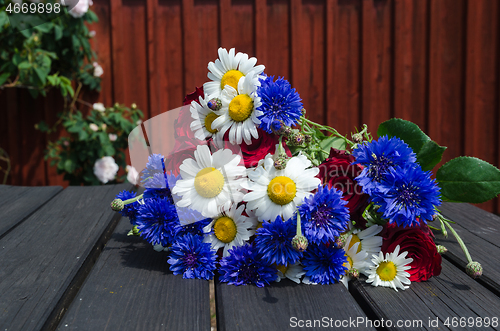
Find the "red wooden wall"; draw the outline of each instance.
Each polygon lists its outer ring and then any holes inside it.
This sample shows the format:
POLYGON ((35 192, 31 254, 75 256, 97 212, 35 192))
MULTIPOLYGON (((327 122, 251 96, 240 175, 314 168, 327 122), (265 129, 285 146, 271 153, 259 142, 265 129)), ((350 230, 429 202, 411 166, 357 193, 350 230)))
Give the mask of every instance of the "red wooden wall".
MULTIPOLYGON (((118 102, 129 105, 134 101, 149 118, 180 105, 184 95, 207 80, 207 62, 216 60, 218 47, 235 48, 258 58, 258 62, 266 65, 266 73, 286 77, 300 93, 311 119, 333 126, 344 134, 366 123, 373 132, 382 121, 395 116, 415 122, 439 144, 448 146, 444 160, 463 155, 477 156, 497 166, 500 162, 500 115, 499 92, 500 2, 495 0, 190 0, 97 0, 92 8, 101 21, 91 27, 97 33, 93 43, 104 71, 102 91, 98 99, 108 105, 118 102)), ((45 137, 32 129, 39 119, 53 119, 60 100, 56 97, 34 102, 22 92, 4 91, 0 93, 0 145, 10 153, 13 163, 13 172, 9 182, 17 185, 44 185, 61 184, 61 179, 42 159, 45 137)), ((486 210, 500 212, 499 199, 480 205, 486 210)))

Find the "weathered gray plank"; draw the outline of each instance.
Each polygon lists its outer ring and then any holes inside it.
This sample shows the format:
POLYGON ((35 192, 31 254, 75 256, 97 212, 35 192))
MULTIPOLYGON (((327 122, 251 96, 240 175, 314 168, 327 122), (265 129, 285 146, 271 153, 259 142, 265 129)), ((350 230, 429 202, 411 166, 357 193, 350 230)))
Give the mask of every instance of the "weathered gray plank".
POLYGON ((126 235, 131 226, 127 218, 123 218, 107 244, 89 276, 59 326, 59 330, 195 330, 210 330, 209 282, 202 280, 183 279, 181 275, 175 276, 169 271, 166 252, 157 252, 140 238, 126 235))
POLYGON ((0 213, 1 217, 0 224, 0 238, 7 232, 25 219, 35 211, 50 200, 57 194, 62 191, 62 187, 58 186, 44 187, 25 187, 4 185, 0 185, 0 201, 3 201, 0 205, 0 213))
MULTIPOLYGON (((360 307, 342 284, 326 285, 314 285, 296 284, 288 280, 284 280, 279 283, 273 283, 271 287, 259 288, 253 285, 241 286, 235 286, 216 282, 216 301, 217 323, 218 330, 224 331, 243 330, 261 330, 318 329, 326 326, 335 325, 335 321, 344 321, 345 330, 360 329, 345 323, 355 321, 359 318, 365 320, 366 316, 360 307), (313 327, 306 328, 308 319, 313 327), (319 320, 315 326, 314 320, 319 320)), ((375 329, 362 327, 365 330, 375 329)))
MULTIPOLYGON (((458 223, 452 225, 453 227, 463 240, 467 247, 472 257, 472 259, 481 263, 484 269, 483 276, 477 280, 498 294, 500 296, 500 242, 498 239, 500 236, 500 217, 469 204, 453 203, 444 203, 440 209, 445 217, 458 223)), ((451 261, 464 269, 467 263, 463 252, 453 235, 448 231, 448 238, 444 238, 442 234, 436 232, 436 243, 443 245, 449 250, 443 257, 451 261)))
POLYGON ((438 326, 440 330, 455 329, 485 329, 472 327, 460 328, 449 328, 444 325, 448 317, 450 322, 452 318, 471 317, 476 318, 497 317, 500 310, 500 298, 476 282, 458 269, 447 260, 443 260, 442 265, 443 269, 441 275, 430 279, 429 281, 411 284, 409 289, 397 292, 390 288, 374 287, 361 280, 353 283, 353 292, 357 292, 364 300, 368 301, 376 312, 379 318, 386 320, 385 327, 390 330, 438 330, 435 326, 428 323, 437 319, 438 326), (402 327, 397 327, 397 321, 403 321, 402 327), (388 324, 388 320, 392 322, 392 328, 388 324), (404 323, 410 323, 405 327, 404 323))
POLYGON ((0 330, 30 330, 51 329, 62 315, 107 240, 119 218, 109 207, 109 203, 120 190, 133 187, 129 184, 95 187, 69 187, 34 213, 26 220, 3 237, 0 241, 1 252, 0 258, 0 330))

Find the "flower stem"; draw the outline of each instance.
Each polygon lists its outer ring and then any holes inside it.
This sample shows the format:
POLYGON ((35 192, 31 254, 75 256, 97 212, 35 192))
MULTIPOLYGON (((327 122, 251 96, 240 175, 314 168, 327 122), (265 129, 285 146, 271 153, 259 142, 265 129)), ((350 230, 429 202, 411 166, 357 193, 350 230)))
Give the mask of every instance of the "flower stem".
POLYGON ((300 213, 297 210, 297 220, 296 235, 298 236, 302 236, 301 223, 300 213))
POLYGON ((308 119, 303 116, 302 119, 302 123, 310 124, 310 125, 314 126, 320 130, 328 131, 329 132, 333 134, 333 135, 343 139, 347 146, 347 143, 350 147, 354 147, 355 143, 351 141, 344 136, 340 134, 337 130, 328 126, 324 126, 314 122, 308 119))
POLYGON ((135 202, 143 198, 143 194, 142 194, 138 196, 127 200, 123 201, 124 205, 130 204, 135 202))
POLYGON ((450 230, 455 237, 457 241, 461 247, 467 259, 468 263, 472 263, 472 260, 468 250, 465 245, 463 241, 458 234, 451 226, 448 222, 444 221, 444 223, 450 230))

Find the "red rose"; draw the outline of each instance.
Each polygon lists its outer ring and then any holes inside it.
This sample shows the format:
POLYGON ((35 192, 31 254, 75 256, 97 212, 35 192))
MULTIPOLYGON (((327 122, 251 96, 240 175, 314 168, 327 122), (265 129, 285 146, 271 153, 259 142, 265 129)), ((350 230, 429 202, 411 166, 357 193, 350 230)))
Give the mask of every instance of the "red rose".
POLYGON ((175 143, 174 147, 171 153, 166 157, 165 164, 165 170, 171 172, 177 176, 180 172, 179 168, 185 159, 190 158, 194 159, 194 152, 199 145, 206 145, 208 142, 197 140, 196 138, 190 139, 182 138, 184 139, 177 139, 175 143))
POLYGON ((431 232, 425 223, 420 222, 419 226, 407 227, 399 227, 395 224, 386 224, 381 234, 384 238, 381 250, 384 254, 393 252, 398 244, 400 247, 400 252, 408 251, 407 259, 412 257, 413 261, 410 265, 411 269, 407 271, 410 273, 410 281, 415 282, 425 281, 429 279, 433 276, 438 276, 441 272, 441 256, 437 251, 436 245, 429 234, 431 232))
MULTIPOLYGON (((227 131, 224 137, 225 143, 225 148, 231 149, 233 153, 238 154, 241 148, 241 154, 243 157, 244 164, 246 168, 254 167, 258 165, 258 161, 265 158, 268 153, 274 154, 276 145, 279 143, 279 137, 274 134, 270 134, 259 128, 258 133, 259 138, 257 139, 252 138, 252 144, 248 145, 244 141, 239 145, 233 145, 229 142, 227 131)), ((282 144, 287 155, 291 157, 291 152, 283 140, 282 144)))
POLYGON ((182 138, 194 139, 194 133, 191 129, 190 126, 193 120, 191 116, 190 107, 191 102, 195 101, 199 103, 199 97, 204 97, 203 89, 197 87, 195 91, 187 95, 184 100, 183 105, 180 109, 178 118, 174 122, 174 126, 175 130, 174 133, 175 139, 182 138))
POLYGON ((346 206, 350 209, 351 220, 355 221, 357 228, 367 222, 362 218, 362 214, 368 204, 369 195, 362 193, 362 187, 354 180, 363 171, 361 166, 352 164, 355 160, 354 156, 338 149, 331 149, 329 157, 321 164, 318 167, 320 171, 317 177, 321 179, 323 185, 328 184, 329 188, 334 187, 343 192, 343 199, 348 202, 346 206))
POLYGON ((186 95, 184 100, 183 105, 190 105, 192 101, 195 101, 199 103, 199 99, 200 95, 203 99, 204 97, 204 92, 202 87, 196 87, 194 92, 190 93, 191 94, 186 95))

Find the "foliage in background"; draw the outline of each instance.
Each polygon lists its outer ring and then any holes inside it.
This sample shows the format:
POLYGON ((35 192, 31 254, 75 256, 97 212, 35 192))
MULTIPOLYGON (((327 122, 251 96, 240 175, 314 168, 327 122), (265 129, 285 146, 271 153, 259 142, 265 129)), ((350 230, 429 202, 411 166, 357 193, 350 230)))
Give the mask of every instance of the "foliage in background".
MULTIPOLYGON (((7 6, 13 2, 9 0, 0 0, 0 88, 13 87, 22 87, 27 88, 33 97, 40 95, 45 96, 49 89, 55 87, 59 89, 62 95, 72 97, 74 93, 71 81, 83 84, 87 89, 99 91, 101 80, 95 73, 95 68, 93 64, 95 56, 89 42, 91 35, 85 23, 93 23, 98 21, 97 16, 90 9, 80 18, 67 14, 67 7, 60 7, 66 13, 55 17, 45 13, 29 13, 31 19, 25 23, 35 25, 25 30, 20 27, 9 24, 9 17, 6 11, 7 6), (34 24, 37 22, 47 22, 39 25, 34 24), (39 20, 33 19, 35 15, 39 20)), ((56 0, 44 0, 43 3, 56 3, 56 0)))
POLYGON ((6 184, 8 175, 9 175, 11 168, 10 158, 9 157, 6 151, 1 148, 0 149, 0 161, 2 161, 2 163, 0 163, 0 171, 4 173, 4 175, 3 179, 1 183, 4 185, 6 184), (5 166, 2 166, 3 163, 5 163, 5 166))
MULTIPOLYGON (((45 159, 51 158, 50 166, 56 166, 59 174, 64 174, 64 179, 69 181, 70 185, 100 185, 99 179, 94 175, 93 168, 96 161, 104 156, 112 156, 120 168, 125 169, 126 165, 126 157, 124 151, 128 146, 128 135, 139 123, 143 114, 134 104, 129 108, 116 104, 112 107, 107 108, 103 111, 92 109, 87 117, 77 110, 64 114, 61 118, 64 129, 69 133, 69 137, 63 137, 54 142, 49 142, 45 159)), ((42 121, 39 126, 40 131, 49 132, 51 131, 42 121)), ((125 175, 109 183, 124 182, 125 175)))

